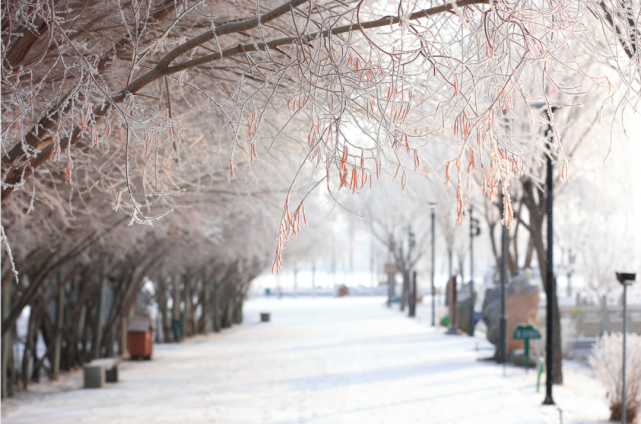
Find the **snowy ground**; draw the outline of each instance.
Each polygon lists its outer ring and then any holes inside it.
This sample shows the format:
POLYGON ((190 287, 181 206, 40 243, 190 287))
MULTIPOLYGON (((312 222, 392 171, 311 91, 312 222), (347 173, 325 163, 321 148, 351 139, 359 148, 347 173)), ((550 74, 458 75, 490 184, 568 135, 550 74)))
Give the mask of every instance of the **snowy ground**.
MULTIPOLYGON (((508 366, 505 377, 502 367, 479 359, 493 352, 485 339, 462 336, 446 336, 429 326, 429 308, 420 307, 418 320, 410 320, 397 311, 385 309, 382 297, 312 298, 253 299, 246 304, 245 324, 219 334, 196 338, 179 345, 156 345, 154 361, 148 362, 125 362, 121 368, 121 381, 101 389, 82 389, 81 372, 66 375, 55 385, 43 384, 2 404, 2 423, 282 423, 560 423, 558 407, 540 406, 544 395, 535 392, 536 375, 508 366), (272 323, 258 323, 259 311, 271 311, 272 323)), ((582 366, 568 362, 565 368, 566 385, 555 388, 555 399, 563 414, 563 423, 599 423, 608 418, 608 410, 603 389, 582 366)))

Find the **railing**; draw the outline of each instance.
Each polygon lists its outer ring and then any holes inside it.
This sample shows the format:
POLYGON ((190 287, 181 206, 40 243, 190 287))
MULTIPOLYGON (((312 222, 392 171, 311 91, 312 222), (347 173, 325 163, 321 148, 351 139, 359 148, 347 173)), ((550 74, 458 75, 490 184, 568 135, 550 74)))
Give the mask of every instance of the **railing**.
MULTIPOLYGON (((569 319, 576 325, 576 335, 590 337, 599 336, 605 333, 616 332, 622 332, 623 314, 623 306, 560 306, 559 308, 562 319, 569 319)), ((627 331, 631 333, 641 334, 641 305, 633 305, 627 307, 627 331)), ((545 323, 545 307, 539 307, 537 312, 541 323, 545 323)))

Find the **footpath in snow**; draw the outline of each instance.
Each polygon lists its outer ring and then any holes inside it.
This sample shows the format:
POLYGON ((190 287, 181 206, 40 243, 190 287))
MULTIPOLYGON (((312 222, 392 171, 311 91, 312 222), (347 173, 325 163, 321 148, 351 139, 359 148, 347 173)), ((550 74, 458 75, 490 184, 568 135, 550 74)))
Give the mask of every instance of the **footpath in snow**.
POLYGON ((419 319, 413 320, 395 310, 386 309, 382 297, 274 299, 251 299, 245 306, 245 323, 219 334, 195 338, 178 345, 156 345, 153 362, 123 362, 119 383, 107 385, 106 389, 82 389, 82 372, 64 376, 58 383, 37 385, 34 390, 2 403, 2 423, 288 423, 499 423, 560 423, 561 414, 564 423, 605 423, 609 413, 603 389, 581 366, 569 362, 565 368, 566 385, 554 388, 558 407, 542 406, 543 393, 535 393, 536 375, 531 370, 527 377, 522 369, 507 367, 505 377, 503 368, 480 358, 492 355, 493 349, 485 339, 444 335, 443 330, 430 328, 424 306, 419 311, 419 319), (260 311, 271 312, 272 322, 259 323, 260 311))

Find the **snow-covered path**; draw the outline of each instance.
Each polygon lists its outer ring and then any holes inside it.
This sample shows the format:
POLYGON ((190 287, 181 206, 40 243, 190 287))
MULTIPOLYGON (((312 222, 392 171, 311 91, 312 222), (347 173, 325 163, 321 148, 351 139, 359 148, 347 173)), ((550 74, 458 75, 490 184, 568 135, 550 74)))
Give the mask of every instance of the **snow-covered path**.
MULTIPOLYGON (((543 396, 534 392, 535 374, 523 375, 523 371, 509 368, 507 378, 500 367, 476 359, 493 353, 484 339, 443 335, 441 330, 434 330, 424 321, 415 321, 384 307, 382 298, 320 298, 258 299, 247 302, 245 309, 245 324, 219 334, 193 339, 179 345, 156 345, 154 361, 148 362, 125 362, 121 368, 121 381, 101 389, 81 389, 81 373, 70 376, 66 386, 59 382, 59 389, 47 392, 38 390, 3 403, 2 423, 280 423, 537 423, 559 423, 558 408, 540 406, 543 396), (259 311, 271 311, 272 323, 258 323, 259 311)), ((598 422, 608 417, 604 396, 589 377, 570 371, 566 372, 567 385, 556 390, 556 399, 564 414, 563 422, 598 422)))

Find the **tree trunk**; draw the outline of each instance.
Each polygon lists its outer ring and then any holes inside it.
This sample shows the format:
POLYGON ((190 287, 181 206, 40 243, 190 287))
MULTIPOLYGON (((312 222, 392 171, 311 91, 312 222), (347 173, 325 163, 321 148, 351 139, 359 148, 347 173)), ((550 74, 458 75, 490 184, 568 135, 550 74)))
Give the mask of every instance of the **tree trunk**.
POLYGON ((89 357, 88 347, 89 345, 88 341, 91 336, 90 332, 93 327, 93 318, 91 312, 93 308, 93 302, 88 302, 84 307, 84 321, 82 343, 82 348, 80 360, 80 364, 83 364, 92 358, 89 357))
POLYGON ((15 365, 15 361, 14 352, 12 348, 14 340, 17 338, 17 334, 16 325, 14 325, 12 330, 9 334, 8 345, 8 356, 7 379, 7 396, 9 397, 13 396, 14 392, 15 385, 17 384, 17 371, 15 365))
POLYGON ((165 343, 171 343, 172 339, 171 332, 171 325, 168 312, 168 307, 167 284, 166 279, 163 275, 159 275, 157 285, 157 302, 158 300, 161 316, 161 322, 163 335, 163 339, 165 343))
POLYGON ((221 327, 220 322, 220 312, 219 299, 220 297, 219 292, 219 288, 217 284, 214 284, 213 289, 212 315, 212 329, 215 333, 219 332, 221 327))
MULTIPOLYGON (((7 332, 2 338, 1 363, 1 398, 4 399, 8 396, 8 385, 7 381, 9 373, 8 371, 9 367, 9 359, 12 343, 12 337, 11 332, 7 332)), ((12 287, 8 285, 2 292, 1 300, 2 308, 2 318, 3 322, 8 315, 11 304, 12 287)))
POLYGON ((199 321, 199 332, 202 334, 207 334, 210 315, 209 311, 210 309, 210 287, 208 283, 203 279, 202 295, 201 310, 201 315, 199 321))
POLYGON ((189 337, 194 335, 193 321, 192 316, 193 296, 191 290, 191 281, 186 279, 185 280, 185 286, 184 290, 185 294, 184 309, 184 324, 185 336, 189 337))
POLYGON ((21 378, 22 376, 23 389, 26 390, 28 389, 29 379, 29 365, 32 353, 35 345, 34 338, 34 333, 37 333, 37 330, 35 320, 35 309, 32 304, 29 316, 28 325, 27 335, 25 341, 25 347, 23 353, 21 378))
POLYGON ((533 257, 534 247, 534 243, 531 236, 529 238, 523 269, 529 269, 531 266, 531 262, 533 257))
POLYGON ((409 290, 409 272, 406 270, 402 270, 402 274, 403 280, 400 310, 404 311, 406 305, 407 305, 409 290))
MULTIPOLYGON (((172 320, 181 320, 180 311, 180 291, 181 293, 180 287, 179 280, 176 276, 172 280, 172 292, 173 296, 172 313, 172 320)), ((179 340, 178 334, 174 340, 179 340)), ((173 326, 172 329, 172 338, 174 337, 173 332, 173 326)))
POLYGON ((78 359, 78 342, 81 329, 82 317, 83 310, 79 302, 79 282, 78 278, 74 278, 72 284, 71 292, 69 296, 67 308, 68 312, 65 317, 66 324, 66 329, 63 338, 66 342, 61 359, 61 369, 69 371, 76 366, 78 359))
POLYGON ((64 322, 64 303, 65 297, 64 282, 62 270, 59 270, 57 279, 58 281, 58 295, 56 299, 55 322, 55 328, 53 336, 54 337, 51 355, 51 370, 50 375, 52 380, 57 380, 59 375, 62 350, 61 350, 63 326, 64 322))
POLYGON ((119 336, 119 356, 126 356, 128 352, 128 336, 127 332, 128 320, 128 316, 124 314, 121 318, 120 332, 119 336))
POLYGON ((100 273, 100 277, 98 292, 96 297, 96 301, 93 326, 91 353, 91 359, 96 359, 101 357, 101 351, 103 327, 104 303, 106 291, 106 283, 107 279, 106 274, 106 267, 102 266, 100 273))

